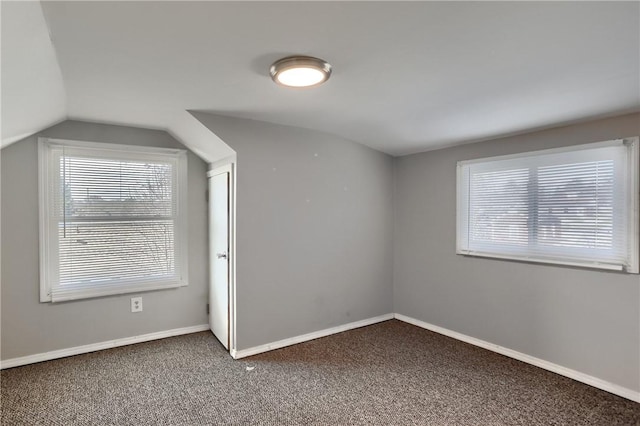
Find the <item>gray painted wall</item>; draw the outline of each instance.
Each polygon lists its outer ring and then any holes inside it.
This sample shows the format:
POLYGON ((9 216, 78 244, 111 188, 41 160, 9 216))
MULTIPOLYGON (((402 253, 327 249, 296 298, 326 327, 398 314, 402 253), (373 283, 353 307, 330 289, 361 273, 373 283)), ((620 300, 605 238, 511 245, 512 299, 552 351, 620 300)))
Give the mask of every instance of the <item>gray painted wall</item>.
POLYGON ((39 303, 39 281, 37 136, 137 145, 178 148, 185 148, 165 132, 117 126, 66 121, 0 150, 1 160, 1 350, 0 356, 3 360, 60 349, 149 333, 207 323, 206 307, 208 291, 207 205, 205 198, 207 165, 190 151, 188 157, 189 229, 189 285, 183 288, 90 299, 61 303, 39 303), (130 313, 130 297, 142 295, 144 312, 130 313))
POLYGON ((395 160, 395 217, 394 296, 395 312, 512 349, 636 390, 640 390, 640 277, 635 275, 459 256, 455 254, 456 161, 612 139, 640 134, 640 113, 608 119, 402 157, 395 160))
POLYGON ((392 312, 392 185, 393 161, 391 157, 358 144, 319 132, 249 120, 226 118, 199 113, 195 116, 237 152, 237 349, 243 349, 392 312))

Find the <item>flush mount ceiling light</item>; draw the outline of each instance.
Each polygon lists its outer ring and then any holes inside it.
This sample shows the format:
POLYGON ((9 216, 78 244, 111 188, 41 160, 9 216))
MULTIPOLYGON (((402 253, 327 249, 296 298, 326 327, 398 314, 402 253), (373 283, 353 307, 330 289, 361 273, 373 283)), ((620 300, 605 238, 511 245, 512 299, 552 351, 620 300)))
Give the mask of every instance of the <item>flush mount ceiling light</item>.
POLYGON ((290 56, 276 61, 270 68, 270 74, 274 82, 280 85, 291 87, 308 87, 320 85, 330 78, 332 66, 328 63, 321 59, 305 56, 290 56))

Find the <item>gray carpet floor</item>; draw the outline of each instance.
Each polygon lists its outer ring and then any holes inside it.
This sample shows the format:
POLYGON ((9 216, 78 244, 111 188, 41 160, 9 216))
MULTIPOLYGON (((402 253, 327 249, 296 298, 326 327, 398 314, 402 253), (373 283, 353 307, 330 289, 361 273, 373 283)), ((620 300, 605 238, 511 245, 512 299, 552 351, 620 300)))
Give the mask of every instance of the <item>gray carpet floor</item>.
POLYGON ((260 425, 640 425, 640 405, 561 376, 402 322, 393 320, 236 361, 232 360, 209 331, 118 348, 1 371, 1 425, 203 425, 207 424, 260 425))

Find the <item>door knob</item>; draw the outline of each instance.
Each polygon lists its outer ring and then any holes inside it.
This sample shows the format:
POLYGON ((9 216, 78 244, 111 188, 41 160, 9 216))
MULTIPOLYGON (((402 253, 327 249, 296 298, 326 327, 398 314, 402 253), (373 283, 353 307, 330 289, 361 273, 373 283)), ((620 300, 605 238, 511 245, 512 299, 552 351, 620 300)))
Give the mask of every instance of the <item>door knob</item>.
POLYGON ((220 258, 226 259, 227 257, 227 253, 225 252, 221 252, 223 253, 217 253, 216 255, 218 259, 222 259, 220 258))

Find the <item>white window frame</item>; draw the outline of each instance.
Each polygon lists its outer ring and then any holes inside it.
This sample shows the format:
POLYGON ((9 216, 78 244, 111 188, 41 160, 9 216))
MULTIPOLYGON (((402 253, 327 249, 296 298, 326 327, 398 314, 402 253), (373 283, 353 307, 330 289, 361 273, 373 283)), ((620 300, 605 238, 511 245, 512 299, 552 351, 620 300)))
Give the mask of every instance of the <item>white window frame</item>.
POLYGON ((187 155, 186 150, 129 145, 46 138, 38 138, 39 172, 39 213, 40 253, 40 302, 54 302, 89 298, 188 286, 188 242, 187 155), (54 192, 60 189, 55 187, 55 182, 51 182, 53 172, 57 166, 53 164, 53 149, 68 147, 75 150, 86 150, 88 155, 112 159, 151 161, 158 160, 171 163, 175 168, 176 207, 174 237, 175 262, 177 275, 174 279, 158 280, 129 280, 103 287, 92 285, 85 286, 59 297, 52 298, 52 288, 59 280, 59 262, 58 231, 52 215, 54 192))
POLYGON ((461 255, 479 257, 513 260, 549 264, 565 265, 618 271, 639 274, 639 243, 640 239, 639 234, 639 137, 633 137, 625 138, 600 142, 500 156, 461 161, 457 162, 457 197, 456 220, 456 253, 461 255), (541 257, 526 253, 515 255, 510 253, 484 252, 470 250, 468 243, 468 223, 469 201, 464 197, 468 196, 468 188, 469 182, 465 182, 465 168, 470 165, 475 164, 560 153, 571 152, 602 147, 618 146, 622 144, 627 147, 627 209, 626 213, 628 238, 628 265, 617 265, 605 262, 586 261, 556 257, 541 257))

